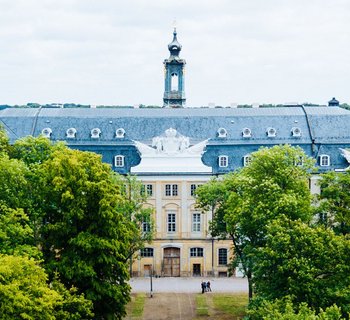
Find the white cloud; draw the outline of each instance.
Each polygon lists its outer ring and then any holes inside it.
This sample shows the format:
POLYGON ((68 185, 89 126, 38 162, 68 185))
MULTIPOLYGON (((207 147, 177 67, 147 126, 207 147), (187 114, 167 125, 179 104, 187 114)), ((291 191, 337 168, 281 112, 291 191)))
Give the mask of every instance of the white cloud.
POLYGON ((215 0, 180 0, 176 1, 146 0, 115 1, 111 0, 0 0, 0 103, 25 103, 33 100, 43 103, 52 101, 103 104, 131 104, 140 103, 161 105, 163 92, 163 60, 168 57, 167 45, 172 39, 172 21, 177 19, 178 38, 183 47, 181 56, 187 60, 186 91, 189 106, 206 105, 210 100, 222 105, 227 105, 233 101, 241 103, 261 102, 282 103, 286 101, 310 101, 324 103, 334 95, 341 101, 350 102, 348 83, 350 72, 350 18, 350 2, 346 0, 292 0, 215 0))

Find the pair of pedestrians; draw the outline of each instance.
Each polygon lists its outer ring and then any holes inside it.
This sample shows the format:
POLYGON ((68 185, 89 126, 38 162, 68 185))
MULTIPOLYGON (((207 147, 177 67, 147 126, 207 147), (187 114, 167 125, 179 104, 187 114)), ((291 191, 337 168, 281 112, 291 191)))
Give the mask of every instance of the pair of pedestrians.
POLYGON ((206 292, 211 291, 210 281, 204 282, 206 281, 202 281, 201 285, 202 293, 202 294, 206 292))

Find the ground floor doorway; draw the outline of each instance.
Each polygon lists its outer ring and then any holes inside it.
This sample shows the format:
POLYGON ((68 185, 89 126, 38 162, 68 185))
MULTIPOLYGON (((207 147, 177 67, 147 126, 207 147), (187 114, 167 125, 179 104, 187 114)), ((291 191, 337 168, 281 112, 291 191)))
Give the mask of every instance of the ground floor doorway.
POLYGON ((171 247, 169 248, 164 248, 163 255, 163 268, 162 272, 163 276, 168 277, 179 277, 180 275, 180 249, 171 247))
POLYGON ((146 264, 148 265, 144 265, 144 275, 145 277, 149 277, 151 275, 152 269, 152 265, 150 264, 146 264))
POLYGON ((193 264, 193 276, 201 276, 201 264, 193 264))

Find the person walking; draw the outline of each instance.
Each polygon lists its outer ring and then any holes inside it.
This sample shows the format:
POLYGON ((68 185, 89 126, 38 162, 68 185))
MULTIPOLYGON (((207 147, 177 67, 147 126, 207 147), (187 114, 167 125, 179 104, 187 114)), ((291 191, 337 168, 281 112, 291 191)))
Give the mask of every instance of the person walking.
POLYGON ((212 291, 211 288, 210 284, 211 286, 209 279, 206 284, 207 291, 211 291, 210 292, 212 291))
POLYGON ((204 281, 202 281, 201 284, 202 294, 204 294, 206 287, 205 289, 206 286, 204 281))

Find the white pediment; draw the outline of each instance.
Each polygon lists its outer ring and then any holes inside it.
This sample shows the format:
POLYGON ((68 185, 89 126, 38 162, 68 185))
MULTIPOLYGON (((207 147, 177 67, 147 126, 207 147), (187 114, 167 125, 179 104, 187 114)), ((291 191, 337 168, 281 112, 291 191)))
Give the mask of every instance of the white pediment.
POLYGON ((164 134, 153 138, 151 145, 144 144, 138 141, 134 141, 136 146, 140 153, 141 157, 141 161, 139 165, 131 168, 131 173, 211 173, 213 168, 204 165, 201 159, 207 140, 201 142, 194 145, 190 145, 190 139, 180 134, 174 128, 168 128, 164 134))

